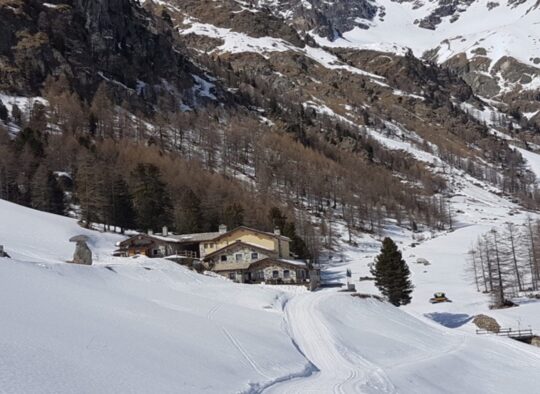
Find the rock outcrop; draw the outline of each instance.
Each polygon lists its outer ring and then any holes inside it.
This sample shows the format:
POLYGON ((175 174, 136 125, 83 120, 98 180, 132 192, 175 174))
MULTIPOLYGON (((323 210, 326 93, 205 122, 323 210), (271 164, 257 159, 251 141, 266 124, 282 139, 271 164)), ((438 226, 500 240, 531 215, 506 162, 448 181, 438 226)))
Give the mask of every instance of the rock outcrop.
POLYGON ((70 238, 70 242, 76 242, 76 248, 71 263, 75 264, 86 265, 92 265, 93 261, 92 257, 92 253, 90 249, 87 244, 88 237, 81 235, 70 238))
POLYGON ((473 320, 473 323, 480 329, 482 329, 490 332, 497 333, 499 332, 501 327, 495 319, 486 315, 481 314, 476 316, 473 320))
POLYGON ((164 91, 173 91, 180 96, 190 91, 194 84, 191 74, 199 72, 174 46, 170 33, 171 28, 166 21, 154 18, 132 0, 53 0, 47 3, 35 0, 11 0, 0 2, 0 89, 20 95, 39 95, 45 80, 49 75, 55 76, 65 74, 72 86, 83 99, 90 100, 98 85, 103 81, 108 82, 115 91, 118 101, 127 100, 133 102, 140 96, 145 95, 140 101, 146 105, 164 91), (153 95, 152 89, 160 91, 153 95))

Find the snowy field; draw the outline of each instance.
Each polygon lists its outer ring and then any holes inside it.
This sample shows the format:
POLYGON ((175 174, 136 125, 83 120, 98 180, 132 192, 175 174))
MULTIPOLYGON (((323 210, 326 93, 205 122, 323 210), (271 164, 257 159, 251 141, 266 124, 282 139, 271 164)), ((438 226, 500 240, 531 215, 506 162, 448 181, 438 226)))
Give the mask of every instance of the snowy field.
MULTIPOLYGON (((489 311, 489 298, 477 292, 467 266, 466 253, 476 238, 494 228, 501 228, 508 219, 520 225, 528 213, 467 178, 456 176, 452 201, 456 214, 456 230, 446 233, 422 234, 424 241, 414 240, 413 235, 397 228, 388 228, 410 265, 415 288, 412 304, 399 309, 373 299, 363 300, 330 288, 312 293, 296 288, 234 284, 220 277, 199 275, 164 259, 127 259, 110 257, 120 236, 81 229, 73 219, 42 213, 0 200, 0 242, 13 259, 0 259, 0 355, 0 393, 389 393, 512 393, 537 391, 540 349, 505 338, 475 335, 470 319, 480 312, 494 317, 505 327, 540 329, 540 302, 498 311, 489 311), (76 234, 86 234, 97 261, 92 267, 67 265, 75 246, 67 239, 76 234), (446 291, 454 303, 432 305, 428 301, 434 291, 446 291), (418 257, 431 261, 429 266, 414 264, 418 257)), ((375 292, 372 282, 358 282, 359 277, 369 274, 368 266, 378 252, 380 242, 368 236, 334 256, 326 274, 343 281, 346 268, 353 270, 353 280, 360 292, 375 292)), ((540 176, 537 156, 526 154, 532 169, 540 176)))

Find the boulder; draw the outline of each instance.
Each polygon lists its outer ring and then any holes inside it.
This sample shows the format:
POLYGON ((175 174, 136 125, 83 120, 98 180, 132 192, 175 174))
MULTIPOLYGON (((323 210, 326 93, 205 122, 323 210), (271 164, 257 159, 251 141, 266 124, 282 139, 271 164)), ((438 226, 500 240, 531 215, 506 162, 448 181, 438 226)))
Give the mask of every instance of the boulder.
POLYGON ((495 319, 486 315, 481 314, 476 316, 473 320, 473 323, 480 329, 482 329, 490 332, 497 333, 499 332, 501 327, 495 319))
POLYGON ((7 254, 8 253, 4 251, 4 249, 3 245, 0 245, 0 257, 5 257, 7 258, 11 257, 7 254))

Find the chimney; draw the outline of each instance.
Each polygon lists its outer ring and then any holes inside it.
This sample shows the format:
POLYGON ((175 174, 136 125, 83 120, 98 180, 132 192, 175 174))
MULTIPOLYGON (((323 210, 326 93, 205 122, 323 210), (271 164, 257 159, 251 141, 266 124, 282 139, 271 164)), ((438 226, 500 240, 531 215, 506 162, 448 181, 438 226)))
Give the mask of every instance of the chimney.
POLYGON ((219 233, 222 234, 226 233, 227 231, 227 226, 223 224, 222 223, 219 227, 219 233))
POLYGON ((277 226, 274 230, 274 234, 278 236, 279 236, 281 235, 281 231, 277 226))
POLYGON ((168 235, 168 228, 167 226, 163 226, 162 231, 162 236, 167 237, 168 235))
POLYGON ((148 229, 147 232, 148 235, 153 235, 153 229, 148 229))

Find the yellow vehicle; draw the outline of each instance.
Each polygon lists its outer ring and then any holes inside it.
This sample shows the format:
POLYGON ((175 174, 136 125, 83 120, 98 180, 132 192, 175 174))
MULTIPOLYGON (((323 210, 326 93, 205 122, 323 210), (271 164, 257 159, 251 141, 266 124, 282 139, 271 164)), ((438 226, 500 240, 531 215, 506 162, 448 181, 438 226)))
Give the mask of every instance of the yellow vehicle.
POLYGON ((429 300, 431 304, 446 302, 452 302, 451 300, 446 297, 445 293, 441 292, 438 292, 434 294, 434 297, 429 300))

